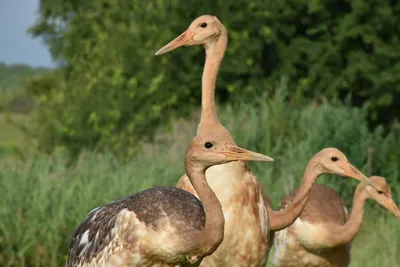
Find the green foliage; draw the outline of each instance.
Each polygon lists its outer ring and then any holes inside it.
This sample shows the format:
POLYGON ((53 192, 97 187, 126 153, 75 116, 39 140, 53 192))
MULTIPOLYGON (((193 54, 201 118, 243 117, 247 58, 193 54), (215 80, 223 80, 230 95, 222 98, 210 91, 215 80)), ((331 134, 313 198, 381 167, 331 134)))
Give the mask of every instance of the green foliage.
MULTIPOLYGON (((65 86, 59 86, 54 83, 57 96, 46 97, 46 92, 40 94, 44 100, 43 105, 52 107, 54 118, 59 122, 59 127, 53 127, 53 123, 43 131, 57 137, 57 144, 66 146, 77 153, 82 147, 108 149, 129 156, 135 153, 140 142, 152 136, 155 126, 168 121, 178 107, 182 115, 193 106, 193 98, 188 98, 190 91, 187 85, 176 89, 172 83, 165 83, 167 70, 154 56, 155 48, 160 45, 156 41, 163 35, 157 26, 162 24, 164 19, 156 17, 150 3, 136 1, 107 1, 103 3, 92 1, 85 5, 76 6, 75 14, 70 20, 69 25, 62 33, 64 46, 57 50, 67 63, 64 71, 65 86), (144 21, 153 22, 144 28, 141 26, 144 21)), ((46 137, 43 144, 48 147, 54 144, 53 139, 50 145, 46 137)), ((35 87, 40 89, 40 79, 35 87)), ((159 5, 165 5, 160 1, 159 5)))
MULTIPOLYGON (((41 151, 50 152, 54 151, 57 146, 66 142, 63 140, 64 136, 65 127, 60 123, 66 114, 63 112, 70 106, 64 101, 65 91, 67 90, 61 70, 52 70, 38 77, 31 77, 26 83, 25 89, 28 95, 35 95, 35 101, 38 107, 35 113, 31 118, 36 127, 27 133, 29 135, 38 141, 38 144, 41 151)), ((73 144, 71 144, 71 151, 73 148, 73 144)))
POLYGON ((24 107, 20 106, 26 106, 27 102, 30 102, 27 96, 23 85, 24 81, 30 77, 42 74, 48 70, 45 68, 33 68, 28 65, 21 64, 9 65, 4 63, 0 63, 0 111, 14 110, 15 111, 23 111, 24 107))
POLYGON ((1 94, 3 89, 4 90, 10 88, 20 85, 23 78, 35 75, 41 74, 47 71, 47 69, 45 68, 33 68, 29 65, 21 64, 8 65, 4 63, 0 63, 0 92, 1 94))
MULTIPOLYGON (((368 113, 366 108, 356 108, 344 105, 336 105, 328 103, 322 103, 321 105, 311 104, 300 108, 299 106, 289 107, 285 102, 287 93, 283 90, 279 90, 274 96, 270 97, 265 96, 260 98, 257 106, 245 104, 233 105, 228 105, 222 120, 239 144, 257 151, 263 151, 275 159, 273 166, 266 167, 259 164, 254 165, 254 169, 263 168, 259 172, 268 177, 279 177, 288 176, 284 173, 290 168, 299 178, 309 159, 320 150, 327 147, 336 147, 345 153, 353 164, 363 170, 368 176, 377 174, 389 177, 394 184, 400 184, 399 160, 400 154, 395 144, 400 144, 400 125, 394 123, 389 134, 385 135, 381 127, 369 131, 367 119, 368 113)), ((345 179, 338 181, 324 180, 324 184, 330 184, 340 191, 348 195, 352 195, 352 189, 348 190, 348 183, 344 183, 345 179)), ((274 178, 265 182, 264 184, 281 183, 274 178)))
POLYGON ((361 0, 351 1, 281 1, 271 5, 267 24, 271 26, 274 37, 280 59, 280 66, 274 70, 274 75, 287 74, 292 83, 291 85, 306 95, 315 96, 333 97, 342 95, 351 92, 354 98, 354 104, 358 105, 367 99, 371 104, 372 118, 376 119, 379 114, 382 121, 388 121, 399 114, 398 110, 393 112, 393 105, 400 103, 400 90, 398 73, 400 69, 400 54, 396 52, 400 42, 398 25, 400 21, 400 2, 387 0, 381 1, 365 1, 361 0))
POLYGON ((108 149, 131 156, 142 141, 152 137, 155 126, 165 125, 173 115, 185 116, 192 107, 200 102, 200 78, 204 60, 204 53, 201 48, 183 48, 161 57, 155 57, 154 52, 184 30, 195 17, 207 13, 216 14, 226 26, 229 34, 228 50, 218 81, 217 96, 221 102, 240 99, 253 101, 255 97, 274 89, 282 77, 288 77, 289 98, 296 103, 301 97, 334 99, 352 93, 354 105, 359 105, 365 101, 370 101, 370 118, 378 118, 384 123, 399 115, 396 103, 400 102, 399 71, 399 45, 400 4, 396 1, 306 1, 302 0, 264 1, 168 1, 93 0, 82 3, 72 0, 42 1, 40 6, 40 16, 38 22, 29 30, 33 35, 41 37, 48 43, 53 55, 63 66, 63 86, 55 85, 59 98, 48 97, 46 105, 59 107, 56 113, 59 128, 46 128, 47 123, 42 123, 44 131, 57 136, 57 144, 79 151, 82 147, 108 149))
POLYGON ((35 140, 28 137, 30 135, 26 133, 25 129, 29 129, 29 131, 34 131, 34 126, 30 124, 32 124, 32 117, 28 116, 25 114, 12 114, 0 113, 0 160, 5 162, 7 159, 16 158, 24 160, 31 152, 35 150, 35 140))
MULTIPOLYGON (((189 140, 196 130, 197 122, 178 122, 177 130, 168 136, 169 141, 155 145, 125 163, 110 154, 100 154, 92 152, 84 152, 72 166, 62 152, 56 151, 49 156, 40 153, 30 157, 25 163, 0 161, 0 193, 3 203, 0 208, 0 266, 64 266, 70 238, 75 229, 91 209, 116 199, 156 185, 174 185, 184 172, 183 157, 189 140)), ((243 103, 221 107, 221 120, 231 131, 240 146, 270 155, 276 160, 272 163, 250 163, 251 169, 261 181, 276 207, 285 194, 299 184, 306 165, 309 159, 322 148, 332 146, 340 148, 354 165, 368 175, 380 175, 385 176, 392 189, 392 194, 396 203, 400 203, 400 167, 398 146, 400 139, 400 127, 395 125, 389 135, 385 137, 380 129, 368 131, 366 109, 354 108, 323 103, 319 105, 310 105, 303 108, 288 108, 284 101, 286 97, 285 91, 281 90, 269 99, 266 95, 259 98, 259 102, 256 106, 243 103), (371 156, 368 151, 369 147, 376 150, 371 156)), ((397 258, 396 248, 400 241, 400 227, 394 216, 386 213, 382 207, 369 201, 361 233, 356 239, 353 248, 352 266, 374 267, 380 258, 380 266, 395 266, 397 258)), ((318 181, 328 185, 338 190, 350 207, 357 181, 339 177, 326 175, 318 181)))

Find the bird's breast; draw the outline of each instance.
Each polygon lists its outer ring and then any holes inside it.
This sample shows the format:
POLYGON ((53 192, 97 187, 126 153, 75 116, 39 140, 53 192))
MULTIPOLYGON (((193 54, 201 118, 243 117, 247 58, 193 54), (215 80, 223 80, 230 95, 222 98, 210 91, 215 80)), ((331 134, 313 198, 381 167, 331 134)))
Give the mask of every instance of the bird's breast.
MULTIPOLYGON (((222 204, 225 220, 224 240, 215 252, 210 256, 203 259, 201 266, 262 266, 265 264, 269 250, 268 240, 269 234, 269 223, 267 210, 264 201, 261 188, 256 177, 250 171, 242 172, 242 176, 233 178, 234 182, 227 182, 229 186, 224 185, 224 180, 230 179, 231 175, 237 175, 228 170, 223 170, 219 169, 218 172, 223 175, 230 175, 224 179, 220 179, 220 183, 216 183, 214 179, 211 186, 222 204)), ((209 173, 215 175, 215 171, 209 173)))
POLYGON ((331 249, 325 249, 323 245, 326 239, 326 234, 324 229, 319 225, 314 225, 298 218, 292 225, 280 231, 275 232, 274 245, 274 254, 272 258, 272 266, 277 267, 343 267, 348 266, 350 259, 349 246, 342 246, 331 249))

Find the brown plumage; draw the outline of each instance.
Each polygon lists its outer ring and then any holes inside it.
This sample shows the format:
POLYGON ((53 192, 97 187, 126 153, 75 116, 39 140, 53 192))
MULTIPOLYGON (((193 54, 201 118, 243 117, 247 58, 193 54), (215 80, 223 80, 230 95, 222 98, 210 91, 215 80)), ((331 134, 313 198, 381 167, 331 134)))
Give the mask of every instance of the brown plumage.
POLYGON ((270 231, 277 231, 283 229, 292 224, 301 213, 307 202, 308 195, 313 185, 321 174, 333 174, 353 178, 370 185, 375 186, 371 181, 348 161, 346 156, 342 152, 335 148, 325 148, 313 156, 307 165, 303 178, 302 183, 298 190, 291 194, 290 203, 282 202, 285 204, 285 208, 278 211, 272 209, 271 205, 267 205, 270 219, 270 231))
POLYGON ((185 157, 185 168, 191 182, 199 195, 200 200, 188 192, 174 187, 155 187, 113 202, 93 210, 89 213, 84 221, 73 234, 70 244, 67 267, 78 266, 112 266, 117 267, 154 266, 198 266, 204 256, 211 254, 223 240, 224 226, 224 218, 221 205, 214 193, 208 185, 205 176, 206 170, 211 166, 239 160, 266 161, 272 161, 269 157, 234 146, 227 144, 211 134, 206 134, 195 137, 190 144, 185 157))
MULTIPOLYGON (((269 247, 268 243, 269 237, 268 217, 267 208, 264 202, 262 188, 256 176, 251 172, 243 161, 239 161, 212 167, 207 170, 206 177, 208 182, 222 204, 225 220, 224 240, 217 250, 210 256, 204 259, 201 266, 262 266, 266 264, 269 247)), ((206 49, 206 59, 202 79, 202 95, 201 118, 198 128, 197 134, 213 133, 229 144, 236 144, 229 132, 218 120, 215 103, 215 87, 220 65, 223 59, 228 40, 226 29, 215 16, 205 15, 194 20, 186 31, 158 51, 156 55, 166 53, 182 46, 201 45, 206 49)), ((198 195, 188 179, 187 175, 183 175, 176 186, 194 194, 198 195)))
MULTIPOLYGON (((346 157, 342 152, 335 148, 325 148, 316 154, 309 162, 304 173, 302 183, 298 190, 294 191, 285 199, 290 199, 290 203, 286 200, 281 203, 285 208, 278 211, 273 210, 273 209, 268 198, 264 197, 268 210, 270 222, 270 239, 273 240, 275 236, 275 232, 284 229, 293 223, 300 215, 307 202, 309 193, 319 176, 326 173, 350 177, 369 184, 375 186, 372 182, 365 177, 359 170, 349 163, 346 157)), ((270 241, 270 245, 272 246, 272 242, 270 241)))
MULTIPOLYGON (((302 183, 299 189, 292 193, 292 197, 290 202, 284 202, 285 208, 278 211, 273 210, 270 199, 264 193, 264 203, 268 210, 269 220, 269 227, 270 233, 268 241, 268 246, 271 247, 276 231, 283 229, 292 224, 300 215, 307 202, 308 196, 313 185, 321 174, 332 174, 352 178, 358 180, 375 188, 380 188, 380 186, 375 184, 372 179, 370 180, 348 161, 346 156, 342 152, 335 148, 325 148, 316 154, 310 161, 307 166, 304 174, 302 183)), ((329 194, 327 194, 328 199, 330 199, 329 194)))
MULTIPOLYGON (((275 232, 275 241, 274 239, 275 252, 272 259, 273 266, 278 267, 344 267, 350 264, 351 241, 355 238, 359 230, 363 218, 364 204, 367 199, 373 199, 393 213, 400 219, 400 211, 397 207, 392 198, 390 189, 383 177, 373 176, 370 179, 378 189, 361 183, 357 187, 355 191, 353 203, 353 209, 349 219, 347 210, 341 197, 331 188, 322 185, 314 184, 310 192, 307 203, 299 218, 289 227, 281 231, 275 232)), ((288 195, 282 203, 280 207, 284 208, 292 202, 296 195, 298 190, 294 190, 291 194, 288 195)))

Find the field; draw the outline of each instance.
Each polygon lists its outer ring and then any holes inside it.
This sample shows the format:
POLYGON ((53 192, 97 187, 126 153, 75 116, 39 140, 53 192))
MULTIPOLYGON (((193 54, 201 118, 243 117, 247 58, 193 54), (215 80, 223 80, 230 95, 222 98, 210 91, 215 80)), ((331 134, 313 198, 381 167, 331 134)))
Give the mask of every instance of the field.
MULTIPOLYGON (((95 0, 81 3, 75 0, 34 0, 35 10, 28 10, 28 6, 6 4, 0 5, 11 16, 2 18, 8 21, 3 39, 12 42, 19 33, 30 38, 22 46, 11 44, 6 56, 0 54, 0 267, 48 267, 65 266, 71 235, 92 209, 117 199, 157 185, 174 186, 184 172, 184 155, 191 138, 195 135, 200 116, 199 107, 216 77, 215 94, 220 122, 229 130, 239 146, 271 156, 275 162, 252 162, 247 165, 256 174, 276 209, 284 197, 300 184, 308 161, 323 148, 336 147, 346 154, 350 162, 368 176, 377 175, 385 177, 390 186, 394 202, 400 205, 400 49, 400 1, 269 1, 261 0, 239 1, 169 1, 95 0), (53 59, 50 67, 38 67, 43 58, 28 42, 39 39, 53 59), (155 56, 155 52, 175 38, 177 44, 190 47, 175 48, 164 55, 155 56), (21 33, 22 21, 30 19, 21 33), (226 53, 221 57, 228 37, 226 53)), ((352 267, 400 267, 400 221, 379 204, 370 199, 366 204, 363 223, 352 245, 352 267)), ((340 194, 351 212, 354 192, 358 184, 356 180, 324 174, 317 182, 333 188, 340 194)))
MULTIPOLYGON (((110 155, 89 151, 82 153, 76 162, 70 160, 61 149, 48 156, 36 151, 27 152, 24 159, 0 160, 0 192, 2 203, 0 207, 0 266, 64 266, 67 255, 69 239, 76 226, 83 220, 88 212, 95 207, 155 185, 174 185, 184 172, 183 157, 187 145, 196 130, 198 116, 194 115, 193 122, 178 121, 171 131, 161 131, 157 143, 145 145, 144 151, 127 162, 122 162, 110 155)), ((382 129, 369 130, 365 119, 367 110, 325 103, 321 105, 307 105, 300 108, 290 107, 283 101, 285 94, 281 92, 275 95, 273 99, 261 98, 258 105, 239 104, 221 107, 221 119, 235 138, 240 146, 270 155, 275 159, 275 163, 253 163, 249 166, 258 177, 277 208, 282 197, 300 183, 305 166, 310 157, 324 147, 334 146, 342 150, 353 164, 369 175, 378 174, 386 177, 391 187, 395 202, 400 203, 400 167, 398 146, 400 139, 400 128, 395 125, 389 134, 383 133, 382 129)), ((352 267, 386 267, 399 266, 400 222, 378 205, 369 201, 361 232, 354 241, 352 267)), ((331 176, 322 176, 318 182, 335 187, 350 206, 357 181, 331 176)), ((7 128, 6 132, 21 142, 18 133, 7 128)))
POLYGON ((26 135, 21 127, 25 127, 31 125, 32 115, 23 114, 7 113, 0 113, 0 125, 2 130, 0 132, 0 160, 2 156, 10 158, 20 157, 24 155, 27 151, 31 151, 34 147, 34 143, 33 139, 26 135))

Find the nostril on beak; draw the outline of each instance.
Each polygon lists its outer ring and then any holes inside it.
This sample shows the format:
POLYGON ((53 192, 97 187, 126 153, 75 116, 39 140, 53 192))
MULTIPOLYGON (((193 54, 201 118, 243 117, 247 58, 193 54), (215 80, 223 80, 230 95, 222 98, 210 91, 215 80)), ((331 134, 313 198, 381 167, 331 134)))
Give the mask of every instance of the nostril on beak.
POLYGON ((239 153, 243 153, 243 151, 239 149, 235 148, 234 147, 233 152, 239 153))
POLYGON ((359 173, 357 169, 354 169, 356 168, 351 165, 350 166, 350 169, 354 174, 358 174, 359 173))

